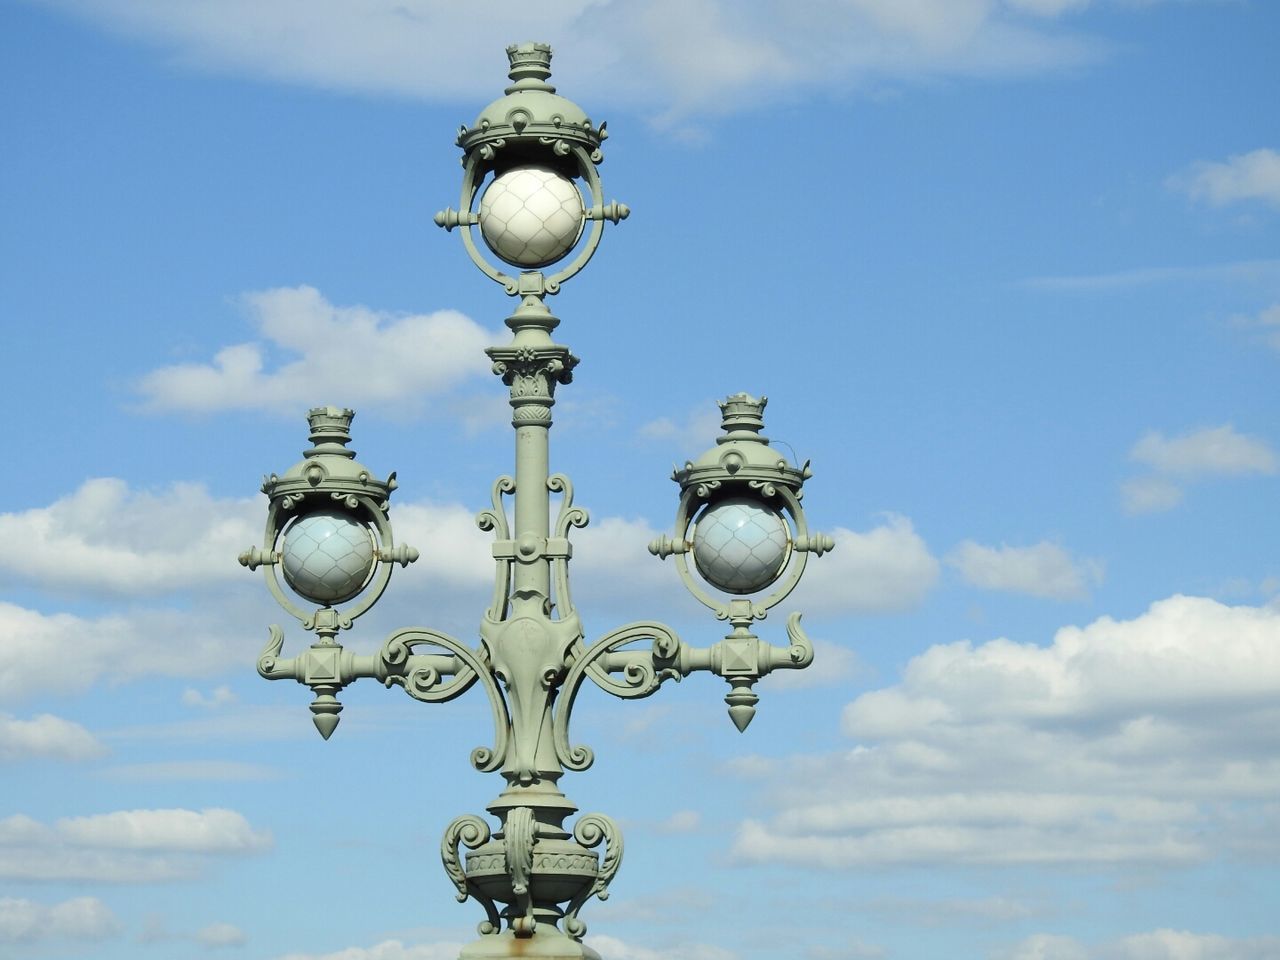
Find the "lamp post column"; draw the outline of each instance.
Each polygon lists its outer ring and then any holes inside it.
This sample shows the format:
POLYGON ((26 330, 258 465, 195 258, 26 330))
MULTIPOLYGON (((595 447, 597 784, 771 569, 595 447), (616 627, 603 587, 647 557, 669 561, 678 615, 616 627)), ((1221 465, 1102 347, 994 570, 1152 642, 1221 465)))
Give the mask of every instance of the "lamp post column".
POLYGON ((506 322, 515 334, 510 345, 488 349, 495 371, 509 387, 512 422, 516 432, 514 506, 514 534, 515 564, 512 598, 512 616, 547 617, 552 599, 548 540, 550 532, 549 442, 555 386, 570 381, 577 360, 566 347, 554 343, 549 333, 560 323, 539 296, 527 295, 506 322))

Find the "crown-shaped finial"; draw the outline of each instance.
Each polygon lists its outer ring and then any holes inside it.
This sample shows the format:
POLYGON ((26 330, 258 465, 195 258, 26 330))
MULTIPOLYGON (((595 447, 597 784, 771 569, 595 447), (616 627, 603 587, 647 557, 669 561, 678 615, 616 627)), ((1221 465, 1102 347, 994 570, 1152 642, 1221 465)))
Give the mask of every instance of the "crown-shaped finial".
POLYGON ((506 48, 510 64, 509 76, 513 85, 506 90, 507 94, 521 90, 543 90, 554 93, 554 87, 546 82, 551 74, 550 65, 552 54, 551 46, 547 43, 526 42, 511 45, 506 48))
POLYGON ((338 455, 353 458, 355 451, 348 450, 345 445, 351 441, 350 426, 355 412, 351 409, 326 406, 313 408, 308 412, 308 419, 312 449, 305 451, 303 456, 310 457, 322 454, 338 455))
POLYGON ((756 398, 745 392, 739 392, 728 397, 723 401, 717 401, 722 413, 722 428, 725 432, 724 436, 718 438, 718 442, 743 439, 764 440, 758 435, 764 424, 762 415, 767 402, 767 397, 756 398))

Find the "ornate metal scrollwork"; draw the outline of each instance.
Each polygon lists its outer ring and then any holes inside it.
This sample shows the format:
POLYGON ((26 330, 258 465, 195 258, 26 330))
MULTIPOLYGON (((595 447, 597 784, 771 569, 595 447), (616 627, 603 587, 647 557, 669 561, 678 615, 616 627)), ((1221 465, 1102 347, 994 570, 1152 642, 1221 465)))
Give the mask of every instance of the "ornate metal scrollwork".
MULTIPOLYGON (((515 493, 515 478, 504 474, 494 482, 491 492, 492 508, 480 512, 476 518, 477 526, 483 531, 494 531, 496 541, 510 540, 510 531, 506 511, 501 497, 515 493)), ((512 558, 500 557, 496 559, 495 586, 488 613, 491 619, 499 621, 505 618, 508 608, 511 578, 512 558)))
POLYGON ((531 889, 534 847, 536 840, 534 812, 528 807, 519 807, 509 811, 503 829, 504 854, 515 900, 510 921, 512 931, 518 937, 531 937, 536 928, 531 889))
POLYGON ((621 832, 616 823, 606 815, 593 813, 581 816, 574 827, 574 839, 586 848, 593 848, 605 841, 605 854, 600 864, 595 882, 571 901, 566 910, 564 921, 566 933, 580 941, 587 929, 586 924, 578 918, 579 909, 594 895, 603 901, 609 899, 608 887, 621 864, 623 852, 623 841, 621 832))
POLYGON ((488 772, 498 769, 505 761, 509 742, 510 719, 505 700, 491 673, 489 664, 483 656, 447 634, 424 628, 411 628, 392 633, 381 648, 380 657, 387 687, 396 684, 403 686, 410 697, 425 702, 447 702, 467 691, 478 679, 489 697, 495 731, 494 747, 476 747, 471 754, 471 762, 479 771, 488 772), (423 644, 447 649, 461 664, 451 678, 445 681, 440 670, 429 663, 414 665, 415 649, 423 644))
POLYGON ((559 512, 555 526, 555 536, 565 542, 566 549, 551 558, 554 587, 562 619, 574 616, 576 609, 571 598, 568 569, 569 552, 567 548, 570 527, 583 528, 589 524, 589 514, 586 509, 574 505, 573 484, 566 475, 558 473, 550 476, 547 481, 548 490, 562 494, 559 512))
POLYGON ((492 833, 488 825, 480 816, 469 814, 458 817, 449 824, 442 839, 441 852, 444 869, 458 891, 455 898, 461 903, 471 897, 481 904, 487 915, 487 920, 480 923, 477 929, 481 935, 495 935, 500 931, 501 918, 493 900, 484 894, 467 876, 457 847, 462 844, 473 850, 488 842, 492 833))
POLYGON ((640 699, 650 696, 668 679, 680 680, 682 674, 674 663, 682 642, 670 627, 656 622, 638 622, 620 628, 604 636, 576 656, 564 680, 556 710, 553 729, 555 748, 560 762, 567 768, 580 771, 590 767, 594 759, 593 751, 584 745, 570 746, 568 729, 575 701, 582 683, 587 676, 608 693, 623 699, 640 699), (601 659, 629 643, 650 638, 654 641, 652 652, 635 651, 636 657, 621 668, 622 682, 616 680, 608 669, 600 664, 601 659))

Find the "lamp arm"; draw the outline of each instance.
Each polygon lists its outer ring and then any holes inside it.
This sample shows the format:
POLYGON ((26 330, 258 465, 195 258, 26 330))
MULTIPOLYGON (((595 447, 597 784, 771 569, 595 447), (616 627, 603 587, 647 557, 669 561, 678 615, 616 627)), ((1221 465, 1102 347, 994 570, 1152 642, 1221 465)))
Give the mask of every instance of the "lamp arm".
POLYGON ((361 678, 375 678, 386 686, 399 685, 414 699, 434 703, 448 702, 459 697, 479 681, 489 696, 495 729, 494 747, 477 747, 471 754, 471 763, 483 773, 498 769, 506 759, 510 722, 505 700, 490 670, 485 650, 475 651, 449 635, 427 628, 406 628, 391 634, 377 654, 361 655, 345 649, 330 636, 323 636, 295 657, 281 658, 285 633, 277 624, 269 627, 269 639, 258 660, 258 674, 269 680, 292 679, 309 687, 315 696, 310 707, 319 733, 327 740, 337 725, 343 707, 335 695, 343 688, 361 678), (439 648, 448 652, 419 653, 419 646, 439 648))
POLYGON ((586 770, 595 758, 589 746, 569 744, 568 728, 573 708, 584 680, 589 678, 604 691, 622 699, 642 699, 653 695, 666 680, 679 680, 695 672, 710 672, 725 679, 731 687, 725 699, 731 719, 741 732, 752 721, 758 699, 753 689, 756 680, 779 669, 804 669, 814 661, 813 644, 800 625, 801 613, 793 612, 785 623, 789 645, 777 646, 761 640, 741 626, 710 647, 696 647, 681 640, 670 627, 654 622, 639 622, 624 626, 602 637, 585 650, 578 649, 562 685, 554 719, 554 741, 559 761, 570 770, 586 770), (652 638, 652 646, 647 649, 619 649, 627 644, 652 638))

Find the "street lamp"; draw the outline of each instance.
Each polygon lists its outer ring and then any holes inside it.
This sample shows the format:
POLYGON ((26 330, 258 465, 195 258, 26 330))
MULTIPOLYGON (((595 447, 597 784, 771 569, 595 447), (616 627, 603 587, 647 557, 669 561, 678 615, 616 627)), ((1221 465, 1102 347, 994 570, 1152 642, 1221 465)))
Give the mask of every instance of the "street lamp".
POLYGON ((738 393, 722 401, 723 431, 715 446, 673 473, 681 492, 673 533, 648 546, 657 558, 671 557, 691 594, 731 627, 726 637, 706 648, 691 646, 658 621, 630 623, 589 642, 570 592, 571 530, 588 524, 567 476, 548 472, 548 441, 555 387, 569 382, 578 359, 550 336, 559 323, 544 301, 584 267, 599 246, 605 223, 627 218, 627 206, 605 201, 598 172, 606 130, 549 85, 551 50, 545 43, 509 46, 511 86, 458 136, 464 167, 460 204, 434 218, 446 230, 458 229, 472 262, 520 302, 506 322, 513 340, 485 351, 509 390, 516 444, 514 475, 499 477, 477 524, 494 535, 495 587, 474 647, 435 629, 411 628, 392 632, 375 655, 346 651, 337 638, 382 596, 395 565, 408 566, 419 551, 394 541, 388 512, 396 475, 380 480, 348 450, 353 411, 325 406, 309 411, 311 446, 286 474, 268 476, 261 487, 270 500, 263 546, 241 553, 240 563, 263 570, 270 593, 316 640, 295 657, 282 658, 284 632, 274 625, 257 669, 267 679, 293 679, 311 688, 313 721, 326 740, 340 721, 339 690, 360 678, 374 678, 425 702, 446 702, 479 685, 489 697, 494 725, 493 744, 473 750, 470 761, 481 772, 501 772, 506 787, 487 807, 499 826, 471 813, 453 820, 444 833, 441 858, 461 901, 473 897, 486 911, 479 939, 463 948, 462 957, 598 958, 582 941, 586 927, 577 914, 592 895, 604 899, 622 858, 622 835, 610 817, 590 813, 565 826, 576 808, 558 787, 565 770, 587 770, 593 751, 569 740, 575 698, 586 680, 623 699, 648 698, 666 681, 705 671, 726 679, 729 717, 743 731, 755 714, 755 682, 773 670, 806 668, 814 653, 795 612, 786 620, 787 646, 775 646, 756 637, 751 628, 796 587, 809 556, 832 549, 832 538, 809 531, 800 501, 809 466, 794 466, 761 435, 766 399, 738 393), (483 244, 501 265, 491 263, 474 240, 477 227, 483 244), (552 494, 558 495, 558 513, 552 523, 552 494))

